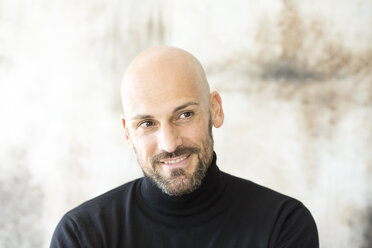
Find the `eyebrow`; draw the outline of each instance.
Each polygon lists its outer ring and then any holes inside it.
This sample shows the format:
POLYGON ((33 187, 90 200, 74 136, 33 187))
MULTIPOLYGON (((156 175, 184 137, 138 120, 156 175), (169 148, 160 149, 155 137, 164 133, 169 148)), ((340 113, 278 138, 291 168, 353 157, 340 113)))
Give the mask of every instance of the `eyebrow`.
POLYGON ((131 120, 148 119, 151 119, 155 117, 151 115, 137 115, 131 118, 131 120))
POLYGON ((189 106, 194 105, 199 105, 199 103, 190 101, 191 102, 184 103, 186 104, 182 104, 181 106, 176 107, 173 111, 173 113, 177 112, 189 106))
MULTIPOLYGON (((187 107, 193 105, 197 105, 198 107, 199 103, 190 101, 191 102, 187 102, 177 107, 173 110, 173 113, 175 113, 187 107)), ((135 116, 131 118, 131 120, 148 119, 152 119, 155 117, 151 115, 144 115, 138 114, 140 115, 135 115, 135 116)))

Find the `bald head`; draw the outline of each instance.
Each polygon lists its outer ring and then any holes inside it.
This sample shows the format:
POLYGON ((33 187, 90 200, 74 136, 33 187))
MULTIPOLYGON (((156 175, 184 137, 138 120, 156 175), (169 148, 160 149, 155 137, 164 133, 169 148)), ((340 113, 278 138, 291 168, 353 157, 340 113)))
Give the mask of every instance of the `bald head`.
POLYGON ((204 102, 209 100, 210 88, 204 71, 198 60, 192 55, 186 51, 178 48, 166 46, 158 46, 146 50, 137 56, 129 65, 125 73, 122 81, 121 94, 124 112, 126 114, 126 110, 131 108, 134 98, 153 96, 158 97, 158 100, 162 100, 164 96, 171 92, 181 91, 186 94, 195 94, 204 102))
POLYGON ((145 175, 152 179, 163 192, 172 195, 181 195, 191 192, 200 186, 207 169, 213 159, 213 148, 212 125, 217 128, 223 124, 223 115, 221 99, 217 92, 210 93, 209 86, 203 68, 195 57, 184 50, 172 47, 161 46, 146 50, 135 58, 128 67, 123 78, 121 91, 124 113, 122 118, 126 139, 137 155, 137 159, 145 175))

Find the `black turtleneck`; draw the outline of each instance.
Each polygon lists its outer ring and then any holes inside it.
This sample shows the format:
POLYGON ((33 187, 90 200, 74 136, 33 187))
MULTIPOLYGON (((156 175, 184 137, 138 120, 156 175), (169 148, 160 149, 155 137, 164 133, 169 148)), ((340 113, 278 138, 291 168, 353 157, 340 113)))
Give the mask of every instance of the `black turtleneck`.
POLYGON ((146 176, 123 185, 89 201, 70 211, 62 218, 54 233, 50 247, 55 248, 95 247, 99 248, 130 247, 142 248, 153 247, 173 247, 182 248, 196 247, 205 248, 209 247, 238 248, 243 247, 262 248, 266 247, 307 248, 318 248, 318 236, 315 223, 310 213, 299 201, 248 181, 221 172, 216 165, 216 155, 213 160, 200 187, 192 193, 181 196, 170 196, 165 194, 146 176))

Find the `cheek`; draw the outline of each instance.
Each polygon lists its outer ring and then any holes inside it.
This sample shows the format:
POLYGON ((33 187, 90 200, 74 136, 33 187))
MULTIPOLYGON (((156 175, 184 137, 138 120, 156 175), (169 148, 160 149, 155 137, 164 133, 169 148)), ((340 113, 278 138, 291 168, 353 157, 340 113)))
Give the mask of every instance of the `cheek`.
POLYGON ((156 150, 156 138, 153 136, 155 135, 138 135, 134 137, 133 143, 138 153, 146 160, 154 155, 156 150))
POLYGON ((190 143, 200 146, 202 145, 203 139, 204 141, 208 134, 208 125, 204 125, 198 124, 200 125, 195 125, 188 127, 183 130, 183 136, 184 144, 186 145, 190 143))

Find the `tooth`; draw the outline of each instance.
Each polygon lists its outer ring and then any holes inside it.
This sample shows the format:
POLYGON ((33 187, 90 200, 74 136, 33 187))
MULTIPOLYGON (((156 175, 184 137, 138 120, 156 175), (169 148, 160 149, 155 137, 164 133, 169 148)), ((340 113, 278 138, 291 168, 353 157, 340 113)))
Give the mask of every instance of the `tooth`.
POLYGON ((187 156, 181 158, 179 158, 175 160, 164 161, 165 164, 174 164, 184 160, 184 158, 185 160, 187 156))

